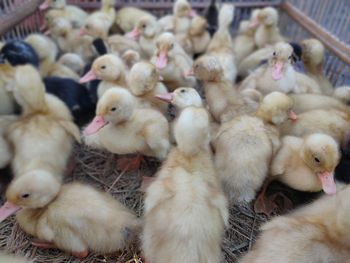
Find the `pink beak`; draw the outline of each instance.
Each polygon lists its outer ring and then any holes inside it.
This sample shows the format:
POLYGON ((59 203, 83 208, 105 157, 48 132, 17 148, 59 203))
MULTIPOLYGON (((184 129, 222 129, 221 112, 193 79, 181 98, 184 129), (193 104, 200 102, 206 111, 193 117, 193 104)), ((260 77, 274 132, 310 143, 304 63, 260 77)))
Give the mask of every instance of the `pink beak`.
POLYGON ((173 99, 173 93, 165 93, 163 94, 159 94, 155 95, 155 97, 161 100, 166 102, 171 103, 173 99))
POLYGON ((51 32, 49 28, 48 30, 46 30, 43 34, 47 36, 51 35, 51 32))
POLYGON ((298 117, 297 116, 291 109, 289 112, 288 110, 288 116, 290 120, 295 121, 296 121, 298 117))
POLYGON ((78 32, 78 36, 82 36, 87 35, 87 33, 85 29, 83 28, 81 28, 78 32))
POLYGON ((283 64, 284 66, 283 62, 278 61, 273 65, 272 70, 272 78, 277 81, 278 79, 279 81, 282 77, 282 74, 283 64))
POLYGON ((189 13, 189 17, 193 18, 197 16, 198 14, 196 12, 196 10, 195 12, 192 8, 191 11, 189 13))
POLYGON ((334 179, 334 174, 329 172, 320 172, 316 174, 319 178, 321 182, 323 190, 326 194, 335 194, 336 192, 336 185, 334 179))
POLYGON ((41 26, 39 30, 42 32, 46 30, 47 29, 47 25, 44 21, 43 24, 41 26))
POLYGON ((249 28, 254 28, 259 25, 259 21, 256 17, 256 19, 253 19, 253 20, 249 22, 249 28))
POLYGON ((184 72, 184 76, 187 77, 194 76, 194 72, 192 68, 190 69, 189 70, 184 72))
POLYGON ((85 135, 86 136, 94 134, 97 132, 107 124, 108 124, 104 119, 102 116, 97 115, 85 129, 84 128, 83 135, 85 135))
POLYGON ((39 6, 39 10, 42 10, 43 11, 48 9, 49 7, 49 2, 50 1, 46 0, 39 6))
POLYGON ((132 31, 126 34, 126 37, 136 41, 139 37, 141 33, 138 29, 138 28, 135 27, 132 31))
POLYGON ((5 202, 3 206, 0 209, 0 222, 1 222, 10 216, 14 214, 22 208, 18 206, 9 202, 5 202))
POLYGON ((84 76, 80 78, 79 83, 84 84, 82 83, 86 83, 93 80, 97 79, 97 77, 95 72, 92 68, 91 70, 87 72, 84 76))
POLYGON ((163 69, 167 66, 168 60, 166 52, 160 52, 157 57, 156 59, 156 63, 155 65, 157 69, 163 69))
POLYGON ((160 74, 159 77, 159 81, 164 81, 164 79, 160 74))

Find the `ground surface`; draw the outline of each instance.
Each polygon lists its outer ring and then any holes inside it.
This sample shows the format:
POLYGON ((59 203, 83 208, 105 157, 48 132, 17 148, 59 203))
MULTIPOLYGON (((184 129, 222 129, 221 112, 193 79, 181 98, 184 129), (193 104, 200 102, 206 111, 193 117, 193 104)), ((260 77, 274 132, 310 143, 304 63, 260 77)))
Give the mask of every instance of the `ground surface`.
MULTIPOLYGON (((91 184, 110 193, 117 199, 130 208, 140 217, 143 212, 143 194, 138 191, 141 181, 141 176, 153 176, 160 164, 150 159, 143 163, 139 171, 128 173, 120 173, 116 171, 116 156, 109 153, 97 151, 83 146, 75 147, 75 152, 76 166, 73 175, 66 178, 66 182, 77 180, 91 184)), ((71 262, 84 262, 137 263, 133 258, 137 258, 141 255, 138 244, 134 244, 129 248, 121 252, 110 255, 101 255, 91 254, 86 258, 82 260, 76 259, 61 251, 52 249, 48 250, 40 249, 36 248, 31 245, 31 237, 25 234, 16 223, 14 217, 12 217, 1 223, 0 228, 0 249, 3 250, 28 257, 39 263, 44 262, 56 263, 71 262)), ((230 208, 230 226, 227 230, 222 245, 224 258, 223 262, 234 263, 244 253, 251 247, 258 233, 259 227, 266 219, 260 215, 255 214, 249 206, 235 206, 230 208)))

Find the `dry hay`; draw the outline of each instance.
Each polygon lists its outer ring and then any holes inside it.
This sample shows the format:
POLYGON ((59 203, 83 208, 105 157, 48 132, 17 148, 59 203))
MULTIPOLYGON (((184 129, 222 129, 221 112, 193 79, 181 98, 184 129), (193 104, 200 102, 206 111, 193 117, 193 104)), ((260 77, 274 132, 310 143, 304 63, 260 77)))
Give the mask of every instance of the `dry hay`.
MULTIPOLYGON (((83 146, 75 146, 75 154, 76 166, 73 175, 66 178, 66 182, 75 181, 82 181, 110 193, 117 199, 134 211, 140 217, 143 212, 143 194, 137 190, 140 186, 142 176, 149 176, 154 175, 160 164, 153 160, 147 159, 142 165, 141 169, 135 172, 125 173, 116 171, 116 156, 107 152, 99 151, 83 146)), ((109 255, 103 255, 91 254, 83 260, 77 259, 61 251, 54 249, 41 249, 31 246, 31 237, 27 235, 21 230, 13 217, 11 217, 0 224, 0 248, 9 252, 25 256, 34 260, 34 262, 48 262, 52 263, 79 262, 89 263, 93 262, 116 263, 136 263, 141 254, 139 244, 133 244, 128 248, 123 251, 109 255)), ((258 232, 259 226, 267 219, 254 213, 249 206, 235 206, 230 208, 230 226, 227 230, 222 244, 222 248, 224 256, 223 262, 236 262, 238 258, 252 246, 258 232)))

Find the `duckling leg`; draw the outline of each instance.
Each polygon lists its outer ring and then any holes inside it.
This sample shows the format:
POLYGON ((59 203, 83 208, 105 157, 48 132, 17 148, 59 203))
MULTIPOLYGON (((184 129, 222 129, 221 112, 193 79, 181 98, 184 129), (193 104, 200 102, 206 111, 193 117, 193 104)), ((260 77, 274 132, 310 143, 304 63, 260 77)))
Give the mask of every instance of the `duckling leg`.
POLYGON ((138 170, 143 160, 143 156, 139 154, 135 157, 131 158, 128 157, 118 158, 117 163, 117 170, 122 171, 133 171, 138 170))

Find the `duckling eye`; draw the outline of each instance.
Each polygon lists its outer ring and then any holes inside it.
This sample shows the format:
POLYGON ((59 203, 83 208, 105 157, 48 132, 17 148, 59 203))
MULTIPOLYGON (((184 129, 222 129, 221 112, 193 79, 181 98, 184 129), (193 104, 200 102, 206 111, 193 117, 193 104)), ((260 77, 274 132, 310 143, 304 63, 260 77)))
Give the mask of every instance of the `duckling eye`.
POLYGON ((179 92, 184 93, 187 91, 184 89, 183 89, 179 92))
POLYGON ((86 25, 85 28, 88 29, 91 27, 88 25, 86 25))
POLYGON ((320 163, 320 160, 316 157, 314 157, 314 159, 316 163, 320 163))
POLYGON ((22 193, 21 198, 25 199, 29 197, 31 195, 27 193, 24 194, 23 195, 22 193))
POLYGON ((143 23, 142 28, 146 28, 146 24, 144 24, 143 23))
POLYGON ((170 46, 170 49, 174 48, 174 44, 173 42, 170 46))
POLYGON ((109 110, 112 112, 116 111, 116 109, 118 108, 114 107, 109 110))
POLYGON ((106 66, 104 65, 100 67, 102 70, 106 69, 106 66))
POLYGON ((276 56, 276 52, 273 52, 273 56, 276 56))

